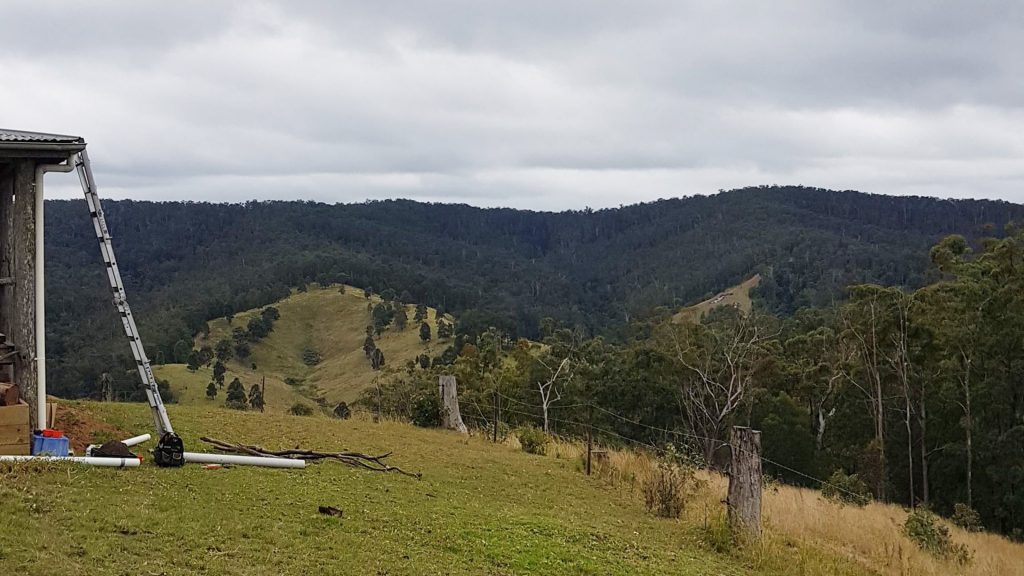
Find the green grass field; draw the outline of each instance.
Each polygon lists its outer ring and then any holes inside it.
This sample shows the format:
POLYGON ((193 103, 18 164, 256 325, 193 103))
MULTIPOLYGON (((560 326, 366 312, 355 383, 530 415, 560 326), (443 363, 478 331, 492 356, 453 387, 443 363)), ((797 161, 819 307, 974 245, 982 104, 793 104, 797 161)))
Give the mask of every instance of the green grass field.
MULTIPOLYGON (((281 313, 270 335, 253 345, 251 357, 243 361, 233 360, 228 363, 227 383, 236 376, 247 388, 266 379, 267 411, 284 412, 295 402, 313 404, 312 399, 322 397, 330 404, 355 401, 379 373, 372 369, 362 349, 369 317, 367 304, 381 302, 375 294, 368 301, 360 289, 348 287, 343 295, 336 286, 321 288, 314 285, 306 292, 297 292, 274 305, 281 313), (312 368, 303 363, 303 352, 308 347, 321 353, 322 361, 312 368), (297 385, 285 383, 290 378, 301 383, 297 385)), ((376 342, 384 353, 388 366, 400 366, 424 353, 434 356, 446 347, 448 342, 436 340, 435 309, 428 309, 428 321, 435 333, 435 340, 425 345, 419 338, 418 326, 413 325, 414 306, 410 305, 406 310, 410 321, 405 330, 387 329, 376 342)), ((225 391, 221 390, 217 399, 210 401, 205 396, 206 386, 213 376, 209 367, 192 374, 182 365, 155 366, 154 371, 159 378, 168 380, 182 404, 223 404, 225 391)), ((230 338, 233 327, 245 327, 250 317, 260 313, 259 309, 236 314, 230 324, 224 317, 210 321, 210 335, 195 342, 197 347, 216 344, 222 338, 230 338)))
MULTIPOLYGON (((208 470, 193 464, 180 469, 160 469, 147 460, 141 468, 120 470, 69 464, 0 464, 0 498, 4 512, 4 527, 0 532, 0 574, 411 574, 747 574, 742 561, 704 549, 688 526, 648 515, 637 497, 579 472, 576 461, 529 455, 509 447, 448 432, 419 429, 399 423, 248 413, 208 407, 175 405, 168 412, 189 449, 201 449, 200 434, 275 447, 393 451, 392 463, 423 474, 423 480, 358 470, 328 461, 302 470, 280 470, 248 467, 208 470), (319 505, 332 505, 345 511, 342 519, 319 515, 319 505)), ((73 403, 131 435, 151 429, 148 410, 140 404, 73 403)))

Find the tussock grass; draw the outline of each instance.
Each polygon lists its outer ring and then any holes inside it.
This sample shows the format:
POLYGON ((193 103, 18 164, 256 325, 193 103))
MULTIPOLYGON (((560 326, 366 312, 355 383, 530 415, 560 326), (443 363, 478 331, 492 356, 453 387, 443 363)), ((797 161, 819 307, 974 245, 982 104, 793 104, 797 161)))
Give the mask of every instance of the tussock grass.
MULTIPOLYGON (((765 529, 762 542, 752 549, 740 550, 730 538, 723 506, 728 480, 719 474, 702 471, 697 474, 704 482, 684 511, 683 523, 695 528, 709 549, 736 555, 758 569, 779 570, 810 574, 857 573, 859 569, 871 574, 929 576, 960 574, 967 576, 1024 576, 1024 547, 996 534, 965 531, 944 520, 955 543, 966 545, 974 556, 967 566, 960 566, 952 560, 939 559, 920 549, 902 533, 908 512, 900 507, 872 502, 864 507, 841 505, 823 498, 820 491, 770 483, 766 486, 763 499, 763 518, 765 529)), ((657 460, 649 454, 630 450, 602 450, 604 456, 594 460, 593 471, 595 476, 627 493, 638 494, 640 484, 656 470, 657 460)), ((585 458, 585 445, 560 440, 553 443, 553 456, 585 458)))

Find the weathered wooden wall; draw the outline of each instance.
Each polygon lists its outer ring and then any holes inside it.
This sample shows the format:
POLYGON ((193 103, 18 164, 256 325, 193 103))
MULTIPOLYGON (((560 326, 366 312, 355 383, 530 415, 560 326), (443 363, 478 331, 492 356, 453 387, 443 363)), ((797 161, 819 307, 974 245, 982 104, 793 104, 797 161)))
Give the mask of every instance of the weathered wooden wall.
MULTIPOLYGON (((9 335, 11 324, 13 304, 13 274, 12 270, 13 238, 13 203, 14 167, 9 163, 0 163, 0 334, 9 335)), ((0 380, 9 382, 13 381, 12 367, 7 364, 0 363, 0 380)), ((0 341, 0 348, 5 343, 0 341)))
POLYGON ((0 168, 0 333, 9 334, 10 330, 11 309, 10 309, 13 286, 7 283, 12 277, 11 261, 12 248, 13 216, 13 186, 14 170, 12 165, 8 163, 1 163, 0 168))
POLYGON ((0 329, 16 347, 18 351, 13 368, 13 380, 20 388, 22 397, 30 404, 31 426, 36 429, 36 409, 37 371, 35 363, 35 220, 34 181, 35 163, 30 160, 12 160, 0 180, 0 277, 13 279, 13 283, 0 286, 0 329))

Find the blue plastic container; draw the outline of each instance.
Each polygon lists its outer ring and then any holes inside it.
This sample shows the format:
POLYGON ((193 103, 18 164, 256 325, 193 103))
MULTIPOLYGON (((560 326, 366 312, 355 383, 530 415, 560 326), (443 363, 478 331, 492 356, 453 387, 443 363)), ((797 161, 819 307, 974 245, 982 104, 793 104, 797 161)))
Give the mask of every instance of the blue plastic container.
POLYGON ((69 454, 69 447, 68 438, 64 437, 58 438, 53 438, 45 437, 40 434, 32 434, 32 449, 31 451, 33 455, 47 455, 61 457, 67 457, 69 454))

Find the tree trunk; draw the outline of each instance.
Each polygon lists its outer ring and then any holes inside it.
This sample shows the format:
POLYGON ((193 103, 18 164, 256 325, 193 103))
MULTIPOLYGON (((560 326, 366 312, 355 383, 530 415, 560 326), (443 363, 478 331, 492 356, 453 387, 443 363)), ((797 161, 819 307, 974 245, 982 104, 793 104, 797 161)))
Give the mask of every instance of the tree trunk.
POLYGON ((877 445, 878 471, 878 477, 876 480, 876 493, 880 501, 886 502, 886 488, 887 470, 885 454, 884 433, 884 415, 883 392, 880 378, 876 378, 875 419, 875 436, 877 445))
POLYGON ((817 452, 821 452, 823 445, 823 439, 826 425, 826 421, 823 408, 819 402, 816 412, 817 419, 816 428, 815 444, 817 452))
POLYGON ((908 477, 909 505, 911 509, 915 509, 915 493, 914 474, 913 451, 912 420, 912 405, 910 395, 909 386, 905 390, 905 425, 907 436, 908 477))
POLYGON ((464 434, 469 432, 461 417, 458 400, 456 378, 450 375, 441 375, 439 378, 439 392, 441 403, 441 424, 443 428, 454 430, 464 434))
POLYGON ((922 385, 919 407, 920 447, 922 486, 922 503, 926 508, 930 503, 930 497, 929 488, 930 484, 928 463, 927 440, 927 423, 925 399, 925 390, 922 385))
POLYGON ((973 509, 973 488, 972 484, 973 480, 973 419, 971 405, 971 397, 969 385, 965 385, 965 420, 966 448, 966 475, 967 497, 967 505, 973 509))
POLYGON ((751 540, 759 539, 761 531, 761 509, 762 481, 760 432, 744 427, 733 427, 731 438, 732 451, 727 502, 729 523, 733 532, 751 540))

